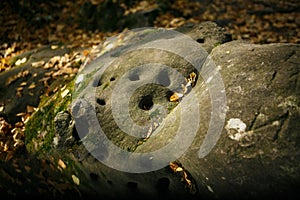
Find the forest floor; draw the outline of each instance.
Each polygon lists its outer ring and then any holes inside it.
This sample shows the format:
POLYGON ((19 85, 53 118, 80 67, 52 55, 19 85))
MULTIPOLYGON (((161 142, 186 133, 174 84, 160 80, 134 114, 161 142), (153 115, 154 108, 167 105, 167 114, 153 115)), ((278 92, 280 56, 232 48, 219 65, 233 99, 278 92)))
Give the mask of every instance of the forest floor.
MULTIPOLYGON (((296 0, 255 0, 251 1, 235 0, 172 0, 173 3, 166 4, 167 8, 159 8, 159 12, 155 17, 150 24, 156 27, 174 28, 190 22, 195 23, 206 21, 213 21, 224 27, 233 37, 233 39, 241 39, 248 40, 253 43, 261 44, 281 42, 286 43, 300 43, 300 3, 296 0)), ((0 2, 0 47, 1 57, 5 59, 6 57, 30 50, 39 46, 55 42, 71 43, 75 46, 88 46, 97 45, 107 37, 114 35, 129 27, 120 26, 113 28, 110 31, 90 30, 87 25, 90 18, 85 16, 92 14, 87 12, 91 6, 103 3, 106 0, 90 0, 70 1, 55 0, 44 2, 40 0, 34 1, 16 0, 0 2)), ((145 1, 121 1, 120 5, 123 10, 122 17, 126 17, 130 14, 143 11, 147 12, 158 8, 157 1, 153 0, 145 1)), ((1 62, 0 72, 7 70, 8 66, 4 66, 1 62)), ((111 9, 107 4, 107 10, 111 9)))

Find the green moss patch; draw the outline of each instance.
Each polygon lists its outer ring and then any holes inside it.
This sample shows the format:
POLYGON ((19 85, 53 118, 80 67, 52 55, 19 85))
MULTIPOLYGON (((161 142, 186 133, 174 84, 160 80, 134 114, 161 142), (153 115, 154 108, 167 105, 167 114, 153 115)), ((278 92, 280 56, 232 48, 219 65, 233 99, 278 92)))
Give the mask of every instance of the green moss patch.
POLYGON ((72 81, 59 90, 54 94, 50 97, 44 97, 42 98, 37 111, 34 113, 26 124, 25 129, 25 143, 27 151, 32 152, 36 152, 45 153, 51 149, 54 136, 55 136, 54 123, 54 119, 57 113, 61 111, 67 110, 68 105, 72 102, 72 91, 74 87, 74 81, 72 81))

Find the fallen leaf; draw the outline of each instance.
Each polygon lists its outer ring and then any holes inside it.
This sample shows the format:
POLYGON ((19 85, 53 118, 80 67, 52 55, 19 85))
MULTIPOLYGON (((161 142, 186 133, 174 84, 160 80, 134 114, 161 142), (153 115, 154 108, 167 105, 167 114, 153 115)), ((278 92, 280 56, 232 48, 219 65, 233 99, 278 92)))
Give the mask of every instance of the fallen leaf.
POLYGON ((27 82, 24 82, 20 83, 20 86, 26 86, 27 84, 27 82))
POLYGON ((27 60, 27 58, 25 57, 21 59, 18 59, 15 63, 16 66, 18 66, 25 63, 27 60))
POLYGON ((70 92, 68 91, 70 90, 66 89, 61 93, 61 97, 63 98, 70 92))
POLYGON ((28 105, 26 107, 27 113, 32 113, 37 110, 36 109, 36 108, 32 106, 28 105))
POLYGON ((18 79, 19 78, 28 76, 30 74, 29 70, 25 70, 23 71, 18 73, 17 77, 18 75, 18 79))
POLYGON ((174 172, 179 172, 176 170, 180 167, 181 168, 177 162, 171 162, 169 165, 169 166, 172 170, 174 172))
POLYGON ((33 89, 37 86, 36 85, 35 83, 31 83, 31 85, 27 88, 29 89, 33 89))
POLYGON ((57 45, 51 45, 51 49, 54 50, 60 47, 57 45))
POLYGON ((23 91, 24 88, 23 87, 19 87, 18 86, 17 91, 23 91))
POLYGON ((58 161, 58 165, 63 169, 67 168, 66 167, 65 163, 60 159, 58 161))
POLYGON ((21 116, 25 116, 27 114, 23 112, 24 113, 19 113, 15 115, 19 117, 21 116))
POLYGON ((23 96, 21 92, 19 91, 17 91, 16 96, 18 97, 22 97, 23 96))
POLYGON ((80 182, 79 178, 74 175, 72 175, 72 179, 75 184, 78 185, 80 184, 80 182))
POLYGON ((26 165, 25 164, 24 168, 28 173, 31 169, 31 167, 30 167, 26 165))
POLYGON ((183 97, 183 94, 175 92, 170 98, 171 103, 172 102, 176 102, 179 101, 180 98, 183 97))
POLYGON ((18 75, 13 75, 15 76, 11 76, 6 79, 5 85, 8 86, 14 82, 18 79, 18 75))
POLYGON ((39 67, 43 66, 45 63, 46 62, 42 60, 42 61, 33 62, 31 65, 31 66, 36 68, 39 67))
POLYGON ((5 105, 0 105, 0 112, 3 112, 5 107, 3 106, 5 105))
POLYGON ((182 169, 184 168, 178 167, 176 168, 176 172, 180 172, 184 170, 182 169))

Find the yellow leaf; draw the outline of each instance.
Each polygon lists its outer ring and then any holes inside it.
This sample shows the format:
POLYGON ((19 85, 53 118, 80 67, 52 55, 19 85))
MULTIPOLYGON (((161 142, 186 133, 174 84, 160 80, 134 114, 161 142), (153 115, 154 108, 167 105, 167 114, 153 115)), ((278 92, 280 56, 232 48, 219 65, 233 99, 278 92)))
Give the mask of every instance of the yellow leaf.
POLYGON ((79 178, 74 175, 72 175, 72 179, 75 184, 78 185, 80 184, 80 182, 79 178))
POLYGON ((25 113, 20 113, 16 114, 16 116, 23 116, 27 114, 25 113))
POLYGON ((67 168, 66 167, 65 163, 60 159, 58 161, 58 165, 63 169, 67 168))
POLYGON ((33 67, 40 67, 44 65, 45 63, 46 62, 42 60, 42 61, 33 62, 31 65, 33 67))
POLYGON ((179 167, 176 169, 176 172, 180 172, 183 171, 183 168, 179 167))
POLYGON ((37 109, 35 107, 28 105, 26 107, 27 113, 32 113, 37 109))
POLYGON ((3 112, 4 110, 4 105, 0 105, 0 112, 3 112))
POLYGON ((28 89, 32 89, 36 87, 36 84, 35 83, 31 83, 31 84, 28 88, 28 89))
POLYGON ((178 93, 175 92, 170 98, 170 101, 173 102, 179 101, 179 100, 183 95, 184 94, 178 93))
POLYGON ((24 82, 20 83, 20 86, 26 86, 27 84, 27 82, 24 82))
POLYGON ((70 92, 68 91, 70 90, 66 89, 61 93, 61 97, 63 98, 70 92))
POLYGON ((21 91, 25 88, 22 87, 19 87, 18 86, 17 91, 21 91))
POLYGON ((27 60, 27 58, 25 57, 21 59, 18 59, 15 63, 16 66, 18 66, 26 62, 27 60))

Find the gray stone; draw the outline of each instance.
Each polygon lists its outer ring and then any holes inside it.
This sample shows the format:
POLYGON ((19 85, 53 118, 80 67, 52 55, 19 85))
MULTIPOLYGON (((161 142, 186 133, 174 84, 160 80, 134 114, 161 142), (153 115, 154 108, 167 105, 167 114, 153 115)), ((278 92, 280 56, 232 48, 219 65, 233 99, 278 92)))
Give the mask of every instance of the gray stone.
MULTIPOLYGON (((88 65, 82 80, 75 81, 79 94, 75 92, 74 100, 70 107, 70 112, 75 123, 80 142, 69 147, 72 151, 65 152, 63 156, 70 158, 69 166, 80 180, 79 190, 83 196, 115 198, 124 198, 211 199, 226 199, 287 198, 297 194, 299 183, 299 152, 299 91, 299 45, 289 44, 254 45, 241 41, 226 42, 228 37, 220 32, 220 28, 210 23, 211 30, 203 31, 208 24, 204 23, 194 29, 187 28, 186 33, 202 43, 201 46, 207 51, 201 51, 196 54, 199 58, 196 63, 202 65, 196 71, 191 62, 187 62, 188 56, 183 58, 174 53, 157 49, 142 49, 125 52, 130 48, 134 49, 138 43, 130 41, 116 49, 113 53, 108 53, 88 65), (178 102, 170 102, 170 96, 175 92, 181 91, 181 84, 185 84, 185 79, 192 71, 197 74, 196 86, 178 102), (180 167, 174 173, 168 165, 168 161, 176 161, 180 167), (126 109, 126 104, 118 103, 127 98, 129 114, 122 113, 122 109, 126 109), (159 154, 154 153, 169 144, 169 150, 159 154), (174 71, 160 67, 164 65, 171 66, 179 72, 180 76, 174 71), (150 166, 159 169, 143 173, 140 172, 150 166), (133 153, 148 153, 143 157, 135 158, 133 153), (118 154, 114 145, 123 150, 118 154), (131 173, 129 168, 136 169, 138 173, 131 173), (129 171, 119 170, 126 165, 129 171), (106 165, 110 160, 114 160, 110 167, 106 165), (126 122, 130 118, 134 125, 126 122), (133 131, 141 135, 130 135, 133 131), (138 88, 132 83, 141 84, 138 88), (113 144, 108 145, 107 139, 113 144), (145 139, 150 130, 150 136, 145 139)), ((63 113, 56 118, 57 126, 56 132, 63 135, 59 127, 66 127, 68 116, 63 113), (67 121, 62 120, 65 116, 67 121)), ((58 151, 50 155, 60 158, 62 153, 58 151)), ((173 44, 179 48, 180 42, 173 44)), ((190 49, 195 48, 191 43, 190 49)))
POLYGON ((232 39, 231 35, 223 28, 217 25, 217 24, 210 21, 206 21, 199 24, 188 24, 178 28, 176 30, 185 34, 186 34, 202 45, 206 50, 206 51, 210 53, 213 48, 221 44, 231 41, 232 39))
MULTIPOLYGON (((199 150, 210 127, 210 121, 213 114, 211 104, 212 100, 209 91, 204 85, 198 82, 194 89, 200 103, 200 112, 201 120, 196 137, 189 149, 179 160, 196 181, 201 196, 211 199, 237 198, 241 199, 276 198, 286 198, 295 195, 300 183, 299 172, 300 153, 299 148, 300 141, 299 132, 300 128, 299 121, 300 90, 299 86, 299 45, 291 44, 280 44, 258 45, 250 44, 239 41, 234 41, 222 45, 213 49, 211 56, 216 65, 223 80, 226 91, 227 101, 227 110, 225 124, 216 146, 203 158, 199 158, 199 150)), ((140 146, 141 151, 149 151, 165 142, 162 138, 150 138, 144 145, 140 146)), ((164 137, 172 137, 172 133, 165 130, 164 137)), ((179 111, 175 110, 175 115, 180 116, 179 111)), ((173 122, 175 127, 177 122, 173 122)))

